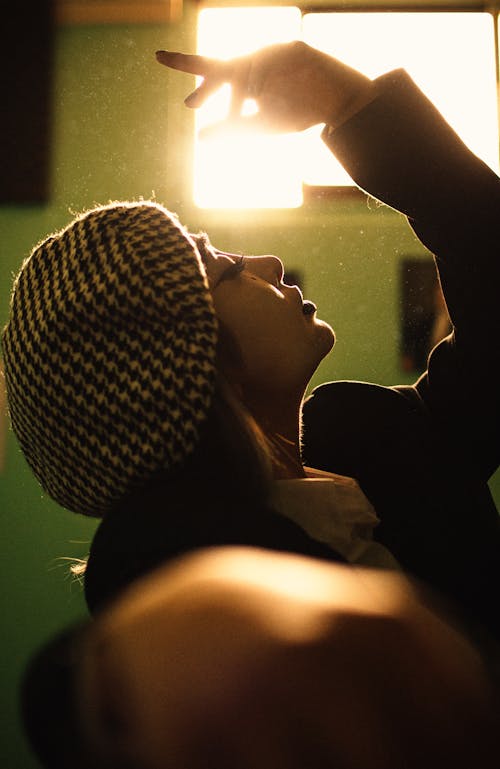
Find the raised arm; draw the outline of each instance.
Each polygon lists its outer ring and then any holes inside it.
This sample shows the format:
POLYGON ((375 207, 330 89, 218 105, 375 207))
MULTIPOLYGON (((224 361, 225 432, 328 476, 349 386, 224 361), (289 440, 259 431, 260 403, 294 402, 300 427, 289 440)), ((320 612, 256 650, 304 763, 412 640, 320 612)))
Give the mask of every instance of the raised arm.
POLYGON ((500 265, 498 241, 498 224, 500 220, 500 178, 468 149, 438 111, 402 69, 383 76, 374 83, 378 93, 377 98, 336 131, 323 135, 327 143, 360 187, 405 214, 419 238, 434 255, 449 314, 453 324, 453 334, 441 343, 430 356, 428 369, 416 384, 415 392, 421 397, 434 420, 448 435, 451 443, 467 457, 471 474, 486 480, 497 467, 500 456, 500 402, 496 377, 500 364, 498 297, 500 292, 500 265))
POLYGON ((211 92, 227 81, 234 86, 230 118, 233 124, 283 131, 298 131, 318 123, 327 124, 322 137, 359 186, 374 197, 405 214, 419 238, 435 257, 448 310, 453 324, 453 335, 437 347, 430 359, 429 369, 409 394, 421 400, 435 421, 449 434, 452 444, 471 445, 470 458, 475 474, 487 479, 499 464, 500 403, 494 373, 500 368, 499 315, 496 309, 500 285, 500 264, 497 233, 500 216, 500 179, 468 149, 438 111, 402 69, 372 80, 336 59, 299 42, 267 47, 249 56, 225 62, 182 54, 158 52, 158 60, 169 67, 205 77, 202 85, 186 98, 186 105, 197 108, 211 92), (243 118, 240 114, 244 98, 255 97, 260 111, 253 117, 243 118))

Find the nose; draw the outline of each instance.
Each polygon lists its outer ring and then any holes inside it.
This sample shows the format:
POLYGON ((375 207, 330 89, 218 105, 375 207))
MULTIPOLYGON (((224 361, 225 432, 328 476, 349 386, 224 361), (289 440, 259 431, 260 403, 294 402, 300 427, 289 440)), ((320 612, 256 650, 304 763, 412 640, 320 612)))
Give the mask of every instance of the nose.
POLYGON ((266 255, 246 258, 246 268, 255 275, 274 285, 279 285, 282 281, 284 274, 284 267, 282 261, 277 257, 273 255, 266 255))

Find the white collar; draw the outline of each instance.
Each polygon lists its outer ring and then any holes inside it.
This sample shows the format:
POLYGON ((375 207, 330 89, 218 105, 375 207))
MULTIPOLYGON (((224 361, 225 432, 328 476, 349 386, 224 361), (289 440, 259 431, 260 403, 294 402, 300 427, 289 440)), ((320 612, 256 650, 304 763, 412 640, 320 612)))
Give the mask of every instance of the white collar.
POLYGON ((354 478, 325 472, 305 467, 307 477, 274 481, 271 503, 278 512, 292 520, 307 532, 311 537, 328 545, 351 562, 386 568, 399 568, 398 563, 387 549, 373 540, 373 530, 379 522, 378 515, 354 478))

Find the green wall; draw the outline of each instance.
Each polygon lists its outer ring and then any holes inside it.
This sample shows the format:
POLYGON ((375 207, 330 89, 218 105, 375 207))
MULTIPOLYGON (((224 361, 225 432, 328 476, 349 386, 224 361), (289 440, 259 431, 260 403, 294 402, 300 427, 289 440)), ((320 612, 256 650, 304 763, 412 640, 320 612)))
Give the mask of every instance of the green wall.
MULTIPOLYGON (((353 198, 313 202, 299 210, 251 213, 218 213, 195 210, 189 201, 189 147, 192 115, 181 104, 189 86, 189 77, 168 72, 154 62, 156 48, 193 49, 193 11, 187 8, 182 24, 167 26, 121 26, 60 28, 57 33, 55 59, 52 196, 47 206, 0 207, 0 324, 5 323, 12 277, 35 242, 52 230, 65 225, 76 211, 111 200, 156 196, 157 200, 178 213, 191 229, 206 228, 220 248, 279 254, 289 267, 303 271, 305 294, 317 302, 322 317, 331 322, 337 331, 338 345, 312 381, 314 385, 329 378, 358 378, 389 384, 408 381, 398 367, 399 310, 398 269, 401 254, 421 255, 425 254, 405 223, 393 212, 353 198)), ((17 714, 17 692, 20 673, 35 648, 64 624, 86 614, 80 585, 68 575, 68 559, 85 556, 95 523, 62 510, 41 493, 11 435, 7 436, 4 467, 0 472, 0 502, 3 549, 1 563, 3 645, 0 663, 3 723, 0 732, 0 757, 5 769, 33 769, 37 764, 24 743, 17 714)), ((495 492, 499 499, 500 481, 497 473, 495 492)))

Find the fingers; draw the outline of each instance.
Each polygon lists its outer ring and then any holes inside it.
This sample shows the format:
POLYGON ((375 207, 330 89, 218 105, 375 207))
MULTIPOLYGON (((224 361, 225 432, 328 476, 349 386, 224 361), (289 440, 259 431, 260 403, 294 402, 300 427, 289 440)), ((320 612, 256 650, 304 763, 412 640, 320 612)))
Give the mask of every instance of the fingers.
POLYGON ((184 101, 185 105, 190 108, 197 108, 201 107, 210 95, 217 90, 222 85, 222 81, 219 79, 205 79, 199 87, 195 89, 192 93, 188 95, 184 101))
POLYGON ((196 75, 200 75, 205 77, 211 74, 221 62, 211 58, 195 55, 160 50, 156 52, 156 58, 159 63, 173 69, 196 75))
MULTIPOLYGON (((261 94, 269 68, 269 62, 271 51, 267 49, 268 56, 266 55, 266 49, 251 57, 250 56, 248 69, 246 75, 246 88, 247 98, 257 99, 261 94)), ((274 45, 273 49, 279 47, 274 45)))
POLYGON ((229 120, 236 120, 240 117, 244 101, 248 96, 248 75, 250 70, 251 62, 249 57, 233 60, 231 68, 231 84, 232 90, 229 115, 229 120))
POLYGON ((246 81, 246 70, 248 70, 248 63, 243 59, 228 62, 201 56, 160 50, 156 52, 156 58, 159 63, 176 70, 204 77, 203 83, 199 86, 186 98, 184 103, 191 108, 199 108, 211 94, 217 90, 223 83, 230 82, 233 90, 231 102, 231 116, 239 115, 245 97, 246 81))
MULTIPOLYGON (((230 107, 228 119, 233 126, 239 125, 243 104, 246 98, 257 98, 263 74, 259 71, 252 71, 252 56, 246 56, 228 61, 220 60, 198 55, 160 50, 156 52, 156 58, 159 63, 170 68, 187 73, 204 77, 203 82, 192 92, 187 96, 184 102, 187 107, 194 108, 201 107, 208 97, 213 93, 224 83, 230 83, 232 88, 230 107)), ((245 121, 245 128, 249 121, 245 121)))
POLYGON ((216 78, 220 83, 225 82, 229 82, 233 79, 235 68, 239 60, 227 61, 221 60, 194 54, 187 54, 160 50, 156 52, 156 58, 159 63, 170 68, 187 73, 201 76, 205 78, 216 78))

